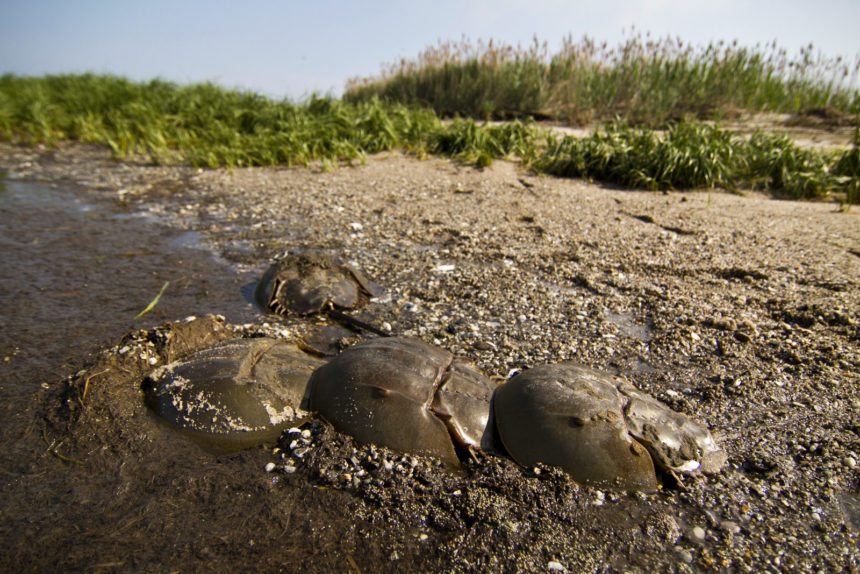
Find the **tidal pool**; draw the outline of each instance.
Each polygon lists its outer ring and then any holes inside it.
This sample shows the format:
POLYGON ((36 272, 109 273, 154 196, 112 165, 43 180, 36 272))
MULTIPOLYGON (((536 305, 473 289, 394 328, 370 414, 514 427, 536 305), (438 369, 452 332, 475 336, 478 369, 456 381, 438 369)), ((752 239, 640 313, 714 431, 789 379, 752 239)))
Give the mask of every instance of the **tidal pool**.
POLYGON ((252 321, 258 314, 252 303, 242 296, 242 286, 250 281, 200 242, 188 243, 188 231, 169 228, 120 205, 98 202, 73 190, 38 182, 6 178, 0 181, 0 374, 0 434, 6 446, 0 455, 5 470, 18 469, 25 457, 15 456, 31 417, 32 395, 58 383, 96 349, 113 344, 125 333, 189 315, 211 313, 224 314, 230 322, 252 321), (137 317, 169 280, 169 285, 153 310, 137 317))

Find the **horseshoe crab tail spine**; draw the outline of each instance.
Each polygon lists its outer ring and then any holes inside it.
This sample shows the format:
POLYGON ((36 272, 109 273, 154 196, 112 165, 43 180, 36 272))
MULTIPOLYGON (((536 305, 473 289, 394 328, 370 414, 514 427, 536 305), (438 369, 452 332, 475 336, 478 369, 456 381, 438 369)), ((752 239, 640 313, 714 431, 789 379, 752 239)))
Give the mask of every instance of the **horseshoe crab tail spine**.
POLYGON ((324 312, 330 317, 335 320, 343 322, 367 332, 369 332, 381 337, 388 337, 393 335, 391 334, 339 310, 335 309, 330 302, 326 304, 324 312))

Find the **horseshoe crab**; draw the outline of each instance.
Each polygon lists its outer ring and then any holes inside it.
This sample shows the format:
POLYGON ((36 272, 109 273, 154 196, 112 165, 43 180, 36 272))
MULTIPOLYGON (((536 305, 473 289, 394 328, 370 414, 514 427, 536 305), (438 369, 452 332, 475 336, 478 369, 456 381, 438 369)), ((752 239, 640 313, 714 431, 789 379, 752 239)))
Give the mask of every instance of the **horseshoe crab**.
POLYGON ((490 401, 495 385, 467 362, 445 350, 415 339, 393 337, 367 341, 349 348, 316 371, 311 377, 309 406, 341 431, 351 435, 361 442, 386 446, 395 450, 430 455, 450 464, 457 465, 459 461, 454 447, 492 449, 492 424, 488 425, 490 414, 490 401))
POLYGON ((630 434, 647 448, 658 467, 665 471, 687 473, 699 471, 707 473, 716 473, 727 463, 727 455, 719 447, 706 427, 697 423, 685 415, 671 410, 666 405, 637 389, 626 380, 617 379, 617 387, 624 403, 624 412, 630 434))
POLYGON ((307 415, 307 386, 311 373, 324 362, 307 354, 290 342, 267 338, 255 338, 226 341, 199 352, 186 360, 174 362, 154 370, 142 384, 148 406, 169 424, 208 446, 228 450, 258 444, 277 437, 286 427, 307 415))
POLYGON ((503 445, 518 463, 529 466, 540 462, 561 467, 581 484, 628 490, 655 491, 658 487, 654 464, 667 471, 690 472, 700 468, 713 473, 726 461, 707 429, 638 390, 624 379, 571 363, 537 366, 515 376, 498 388, 493 398, 497 428, 503 445))
POLYGON ((277 314, 290 314, 307 315, 321 312, 330 307, 338 309, 351 309, 364 303, 371 297, 379 295, 379 287, 369 280, 356 267, 343 263, 333 255, 316 252, 310 252, 290 255, 272 264, 264 274, 255 291, 255 299, 265 309, 277 314))

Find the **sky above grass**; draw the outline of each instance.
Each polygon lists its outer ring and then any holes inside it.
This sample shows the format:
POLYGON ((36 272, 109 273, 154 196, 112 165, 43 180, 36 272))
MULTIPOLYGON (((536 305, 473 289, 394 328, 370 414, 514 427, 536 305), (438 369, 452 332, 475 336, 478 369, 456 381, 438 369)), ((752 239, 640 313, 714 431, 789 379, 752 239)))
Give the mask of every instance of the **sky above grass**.
POLYGON ((614 45, 622 42, 632 29, 658 37, 672 36, 693 44, 736 40, 749 47, 775 41, 792 55, 810 43, 828 57, 841 55, 853 62, 860 54, 860 0, 583 0, 437 0, 433 2, 384 1, 286 0, 150 0, 133 2, 121 0, 0 0, 0 72, 24 75, 91 72, 116 74, 138 80, 161 78, 182 83, 206 81, 256 91, 273 97, 299 99, 315 92, 340 95, 349 77, 376 75, 385 63, 414 58, 424 49, 440 40, 481 39, 526 46, 537 36, 554 53, 569 34, 575 41, 585 35, 614 45))

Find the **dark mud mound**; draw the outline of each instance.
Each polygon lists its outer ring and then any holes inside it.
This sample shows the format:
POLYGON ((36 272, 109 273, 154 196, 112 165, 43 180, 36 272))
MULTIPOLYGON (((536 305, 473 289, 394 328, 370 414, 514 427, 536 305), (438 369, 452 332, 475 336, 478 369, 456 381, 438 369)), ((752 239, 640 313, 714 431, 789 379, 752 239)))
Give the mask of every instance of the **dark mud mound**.
POLYGON ((158 420, 145 406, 140 384, 153 367, 187 357, 195 351, 232 337, 264 334, 238 331, 209 315, 131 334, 97 356, 92 365, 70 378, 59 391, 47 399, 41 422, 46 452, 18 482, 18 498, 10 501, 5 511, 30 515, 30 527, 11 533, 4 540, 3 564, 11 570, 184 571, 272 571, 284 564, 313 571, 340 570, 340 558, 326 555, 324 548, 334 546, 347 529, 343 518, 351 516, 349 495, 315 488, 288 491, 273 483, 264 468, 271 455, 269 446, 229 454, 206 450, 158 420), (37 490, 34 485, 36 476, 42 483, 37 490))

